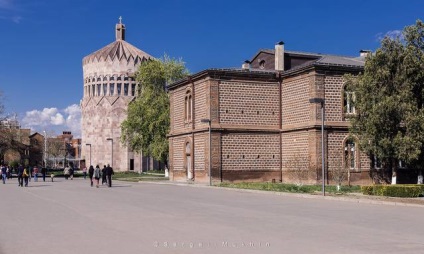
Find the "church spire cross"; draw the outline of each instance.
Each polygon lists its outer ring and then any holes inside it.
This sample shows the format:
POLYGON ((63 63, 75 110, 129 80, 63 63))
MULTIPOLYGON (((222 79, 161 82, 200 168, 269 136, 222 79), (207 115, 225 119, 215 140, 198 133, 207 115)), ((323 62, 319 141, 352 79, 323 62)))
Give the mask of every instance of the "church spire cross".
POLYGON ((119 19, 119 24, 122 24, 122 17, 121 16, 117 19, 119 19))

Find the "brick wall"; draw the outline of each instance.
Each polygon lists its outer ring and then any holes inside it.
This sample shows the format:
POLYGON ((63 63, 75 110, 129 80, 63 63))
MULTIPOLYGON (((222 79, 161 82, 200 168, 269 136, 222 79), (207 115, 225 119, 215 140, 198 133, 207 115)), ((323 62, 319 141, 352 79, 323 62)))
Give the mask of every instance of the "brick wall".
POLYGON ((279 134, 252 134, 232 133, 230 134, 222 134, 221 138, 222 148, 222 170, 280 170, 279 166, 280 162, 279 143, 279 134))
POLYGON ((326 121, 343 121, 343 105, 342 92, 344 81, 343 76, 339 75, 331 75, 327 74, 325 77, 325 115, 326 121))
POLYGON ((279 88, 278 83, 252 82, 230 82, 224 81, 219 84, 219 119, 221 124, 242 125, 249 125, 274 126, 278 127, 279 123, 278 124, 279 105, 278 100, 279 88))
POLYGON ((310 95, 310 84, 311 80, 309 75, 304 75, 284 79, 282 85, 282 120, 283 128, 285 126, 299 124, 307 122, 310 120, 310 105, 309 101, 310 95))

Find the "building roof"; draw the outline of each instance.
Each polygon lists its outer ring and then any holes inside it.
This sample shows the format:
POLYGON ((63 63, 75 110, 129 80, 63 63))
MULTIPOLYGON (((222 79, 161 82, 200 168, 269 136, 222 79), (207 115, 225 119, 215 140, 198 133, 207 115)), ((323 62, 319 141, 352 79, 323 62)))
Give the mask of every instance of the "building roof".
POLYGON ((145 60, 153 58, 153 57, 143 51, 139 49, 127 42, 123 40, 118 40, 106 46, 83 58, 83 65, 90 62, 94 62, 95 60, 100 61, 105 61, 109 58, 112 62, 116 59, 119 61, 123 59, 128 60, 132 59, 131 58, 135 59, 139 58, 139 60, 145 60))
MULTIPOLYGON (((316 60, 307 65, 328 66, 332 65, 333 66, 356 67, 363 68, 365 63, 365 57, 357 57, 345 56, 317 53, 294 51, 285 50, 284 53, 293 56, 315 57, 316 60)), ((261 52, 268 53, 274 55, 276 50, 272 49, 261 49, 252 59, 256 58, 261 52)))
POLYGON ((152 56, 125 41, 125 26, 121 22, 121 17, 120 19, 120 23, 116 25, 116 40, 106 46, 83 58, 83 64, 94 62, 95 60, 100 61, 104 61, 108 60, 113 61, 117 60, 118 61, 124 60, 128 61, 132 58, 136 62, 154 58, 152 56))

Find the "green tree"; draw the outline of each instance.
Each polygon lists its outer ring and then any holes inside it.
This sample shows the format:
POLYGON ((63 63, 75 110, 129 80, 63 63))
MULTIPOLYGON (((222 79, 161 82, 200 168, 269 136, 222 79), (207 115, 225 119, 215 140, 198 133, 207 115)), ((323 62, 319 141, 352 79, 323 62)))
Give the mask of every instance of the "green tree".
POLYGON ((137 81, 141 84, 135 100, 129 104, 127 118, 121 125, 121 140, 122 144, 126 145, 135 152, 143 152, 144 155, 148 155, 159 161, 167 163, 169 148, 168 141, 166 136, 169 132, 170 125, 169 102, 169 97, 166 91, 166 85, 183 78, 187 76, 188 72, 184 64, 181 60, 172 59, 166 55, 161 59, 155 59, 143 62, 140 66, 137 73, 137 81))
MULTIPOLYGON (((347 89, 352 89, 355 93, 355 106, 358 112, 357 116, 351 119, 351 134, 358 137, 360 142, 360 148, 368 154, 377 156, 382 163, 383 167, 392 173, 392 183, 396 183, 396 175, 399 159, 412 166, 417 166, 423 161, 424 137, 424 43, 424 24, 419 19, 416 24, 405 28, 401 37, 393 38, 386 37, 382 40, 380 48, 372 55, 367 57, 365 64, 364 73, 356 77, 346 76, 347 82, 347 89)), ((389 182, 389 175, 385 179, 389 182)))

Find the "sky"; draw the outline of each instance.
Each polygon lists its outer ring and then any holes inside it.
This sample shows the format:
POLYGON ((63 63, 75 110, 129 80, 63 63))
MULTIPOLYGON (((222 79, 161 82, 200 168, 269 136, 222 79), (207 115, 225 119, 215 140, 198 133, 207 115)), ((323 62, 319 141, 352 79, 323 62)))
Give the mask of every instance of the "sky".
POLYGON ((244 61, 250 59, 262 48, 273 49, 276 42, 284 41, 286 50, 353 56, 358 56, 361 49, 376 51, 383 36, 397 36, 405 26, 413 25, 417 19, 424 20, 424 1, 420 0, 348 0, 293 1, 277 0, 121 0, 0 0, 0 91, 3 95, 0 102, 5 108, 5 115, 16 115, 23 128, 31 128, 33 132, 60 134, 64 131, 72 131, 75 137, 81 137, 81 115, 79 104, 83 94, 82 58, 114 41, 115 37, 115 25, 121 15, 126 28, 126 41, 153 56, 158 58, 166 54, 174 58, 182 58, 191 74, 210 68, 225 68, 240 67, 244 61))

